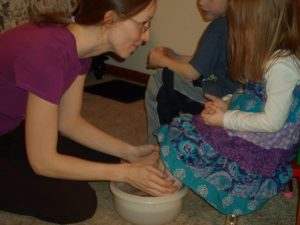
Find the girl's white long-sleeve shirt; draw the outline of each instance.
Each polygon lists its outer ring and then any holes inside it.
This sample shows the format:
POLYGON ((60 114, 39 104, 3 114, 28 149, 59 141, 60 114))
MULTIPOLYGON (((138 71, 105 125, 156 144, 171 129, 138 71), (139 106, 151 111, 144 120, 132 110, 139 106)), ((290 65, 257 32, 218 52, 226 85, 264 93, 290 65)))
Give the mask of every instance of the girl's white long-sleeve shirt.
POLYGON ((300 84, 300 60, 293 56, 282 57, 273 62, 271 66, 265 75, 266 82, 266 91, 267 99, 265 105, 264 111, 259 113, 245 112, 237 110, 229 110, 225 112, 224 119, 224 126, 226 129, 242 131, 259 132, 275 132, 282 128, 289 114, 290 108, 293 101, 293 92, 296 86, 300 84))

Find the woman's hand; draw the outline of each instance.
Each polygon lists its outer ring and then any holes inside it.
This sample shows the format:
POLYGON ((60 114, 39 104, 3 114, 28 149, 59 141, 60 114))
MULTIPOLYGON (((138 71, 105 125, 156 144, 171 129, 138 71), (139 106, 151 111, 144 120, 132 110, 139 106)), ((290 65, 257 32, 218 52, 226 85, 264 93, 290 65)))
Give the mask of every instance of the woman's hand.
POLYGON ((156 145, 149 144, 145 145, 135 146, 133 150, 129 156, 128 157, 127 161, 131 163, 139 163, 137 162, 144 164, 146 163, 148 165, 154 165, 154 163, 153 162, 157 160, 158 157, 159 159, 159 147, 156 145))
POLYGON ((178 190, 178 186, 175 184, 175 180, 171 179, 169 175, 165 169, 160 168, 161 164, 159 149, 157 145, 150 145, 146 145, 136 146, 131 156, 128 161, 131 162, 124 165, 129 168, 123 171, 128 172, 126 178, 127 176, 127 182, 136 188, 154 196, 159 196, 166 195, 178 190))
POLYGON ((173 179, 168 179, 168 175, 164 172, 153 166, 139 163, 133 163, 129 164, 126 164, 127 168, 126 170, 127 174, 127 182, 134 187, 153 196, 161 196, 170 194, 177 190, 178 188, 175 184, 175 180, 173 179))
POLYGON ((182 184, 175 176, 170 173, 170 172, 164 164, 162 160, 160 158, 159 163, 159 169, 164 172, 167 176, 167 180, 174 180, 175 183, 174 184, 177 188, 177 190, 181 189, 183 185, 182 184))

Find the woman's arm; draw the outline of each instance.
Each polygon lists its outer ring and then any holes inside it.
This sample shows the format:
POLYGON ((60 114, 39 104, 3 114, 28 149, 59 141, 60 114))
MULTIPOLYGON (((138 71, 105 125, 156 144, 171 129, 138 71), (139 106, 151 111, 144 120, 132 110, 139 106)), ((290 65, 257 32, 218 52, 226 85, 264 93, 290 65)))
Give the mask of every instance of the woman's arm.
POLYGON ((64 95, 62 99, 59 107, 58 118, 58 122, 59 130, 62 134, 75 141, 83 145, 96 150, 130 161, 129 157, 136 149, 135 147, 112 136, 100 130, 94 126, 84 119, 81 115, 82 102, 83 94, 84 82, 85 76, 78 76, 75 81, 64 95))
MULTIPOLYGON (((105 180, 122 181, 127 182, 140 189, 153 195, 162 195, 174 191, 173 183, 165 180, 165 174, 158 170, 153 165, 137 163, 126 164, 109 164, 92 162, 73 157, 57 153, 57 149, 58 129, 60 125, 63 129, 64 133, 75 140, 79 140, 83 144, 89 143, 88 146, 93 147, 99 151, 103 149, 107 153, 111 152, 118 156, 129 155, 134 152, 134 147, 116 139, 95 128, 81 118, 80 114, 81 98, 80 89, 82 92, 84 78, 80 75, 64 96, 59 106, 46 101, 29 92, 26 115, 26 148, 29 161, 33 169, 37 174, 49 177, 76 180, 105 180), (63 123, 62 120, 68 120, 63 123)), ((154 155, 153 163, 156 161, 154 155)))

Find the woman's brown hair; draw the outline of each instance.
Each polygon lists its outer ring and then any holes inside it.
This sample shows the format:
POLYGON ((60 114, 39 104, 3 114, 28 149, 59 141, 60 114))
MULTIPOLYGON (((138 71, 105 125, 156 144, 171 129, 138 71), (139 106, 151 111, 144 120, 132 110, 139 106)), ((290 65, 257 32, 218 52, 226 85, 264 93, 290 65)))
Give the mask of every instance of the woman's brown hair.
POLYGON ((75 17, 76 23, 87 25, 92 25, 97 24, 103 21, 104 15, 106 12, 111 10, 114 11, 124 19, 131 17, 137 14, 142 11, 150 4, 152 0, 79 0, 79 9, 75 17))
POLYGON ((271 57, 277 58, 281 56, 294 55, 300 59, 300 42, 298 18, 299 9, 297 5, 297 0, 229 0, 227 16, 229 25, 229 68, 232 79, 236 80, 242 83, 249 81, 260 82, 267 69, 267 64, 271 57))
MULTIPOLYGON (((124 19, 131 17, 137 14, 142 11, 150 4, 152 0, 56 0, 55 4, 52 0, 52 4, 50 3, 45 3, 43 4, 39 3, 40 7, 36 7, 34 4, 34 12, 31 17, 31 21, 38 24, 45 23, 54 23, 67 24, 72 22, 72 17, 75 13, 75 19, 76 23, 86 25, 92 25, 99 24, 103 21, 104 15, 106 12, 111 10, 116 12, 118 14, 124 19), (64 5, 68 4, 73 6, 68 8, 62 7, 59 1, 64 5)), ((38 0, 41 2, 46 2, 51 0, 38 0)))

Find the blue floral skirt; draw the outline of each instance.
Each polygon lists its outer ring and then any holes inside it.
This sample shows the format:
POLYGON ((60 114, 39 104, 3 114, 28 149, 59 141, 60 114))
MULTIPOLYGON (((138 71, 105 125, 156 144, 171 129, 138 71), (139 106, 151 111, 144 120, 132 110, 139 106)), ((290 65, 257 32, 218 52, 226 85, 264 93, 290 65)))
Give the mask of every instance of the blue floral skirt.
MULTIPOLYGON (((249 171, 240 165, 238 162, 231 160, 219 151, 213 148, 198 131, 193 123, 193 115, 185 114, 174 119, 170 125, 161 126, 156 133, 161 149, 161 157, 169 171, 185 185, 192 189, 195 193, 203 198, 220 212, 226 215, 244 215, 250 213, 264 205, 268 200, 283 190, 289 180, 292 176, 292 170, 290 164, 279 166, 273 174, 269 176, 263 175, 257 172, 249 171)), ((224 135, 223 139, 228 137, 224 135)))

